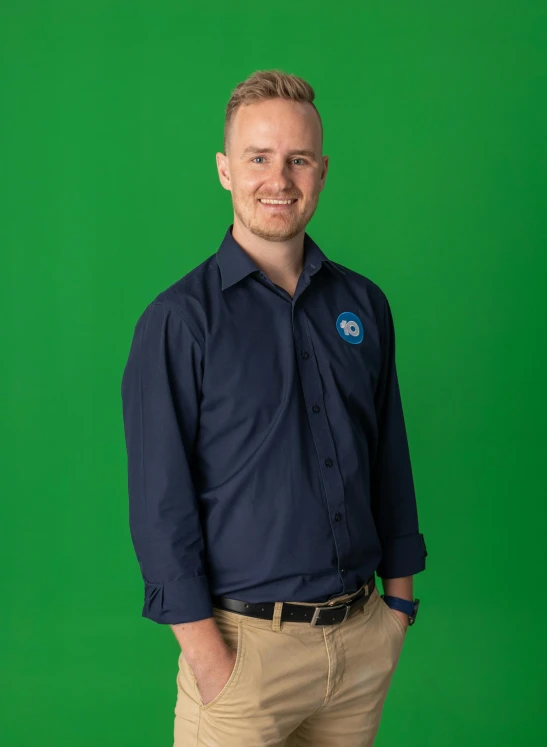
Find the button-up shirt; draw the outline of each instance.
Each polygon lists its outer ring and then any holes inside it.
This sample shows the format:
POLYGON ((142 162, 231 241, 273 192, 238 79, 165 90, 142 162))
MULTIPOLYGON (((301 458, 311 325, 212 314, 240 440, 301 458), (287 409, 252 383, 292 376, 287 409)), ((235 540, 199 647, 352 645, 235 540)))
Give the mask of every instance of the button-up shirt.
POLYGON ((410 576, 425 569, 426 546, 419 527, 412 471, 395 360, 394 324, 389 304, 381 288, 365 276, 329 259, 306 232, 302 269, 293 297, 266 275, 233 237, 230 225, 217 251, 150 301, 136 322, 121 387, 127 457, 130 533, 144 583, 143 616, 158 623, 177 624, 212 617, 215 595, 251 602, 293 601, 318 602, 358 590, 375 571, 382 578, 410 576))

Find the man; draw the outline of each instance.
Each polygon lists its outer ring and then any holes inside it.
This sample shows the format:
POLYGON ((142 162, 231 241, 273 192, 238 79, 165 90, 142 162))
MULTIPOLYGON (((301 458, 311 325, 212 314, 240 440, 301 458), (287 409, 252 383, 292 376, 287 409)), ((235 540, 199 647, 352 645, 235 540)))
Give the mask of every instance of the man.
POLYGON ((413 600, 413 575, 425 569, 426 546, 419 529, 414 487, 395 363, 395 340, 391 309, 383 292, 370 279, 329 259, 305 231, 325 184, 329 156, 322 156, 323 133, 311 86, 300 78, 276 70, 256 72, 234 90, 226 111, 224 152, 216 154, 219 179, 232 196, 234 219, 217 251, 149 303, 137 322, 122 382, 123 411, 128 460, 131 535, 146 588, 143 616, 171 627, 180 645, 174 732, 174 746, 205 745, 219 747, 365 747, 373 744, 390 681, 396 667, 409 623, 415 620, 418 600, 413 600), (381 577, 385 597, 380 596, 374 574, 381 577))

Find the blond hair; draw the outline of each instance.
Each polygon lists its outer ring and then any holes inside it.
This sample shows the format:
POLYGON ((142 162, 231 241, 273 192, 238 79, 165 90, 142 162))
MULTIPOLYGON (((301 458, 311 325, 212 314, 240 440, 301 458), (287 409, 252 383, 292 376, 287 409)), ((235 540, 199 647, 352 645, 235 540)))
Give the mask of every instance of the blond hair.
POLYGON ((234 89, 226 107, 223 145, 225 155, 228 142, 230 138, 233 119, 238 107, 269 99, 280 98, 311 103, 318 116, 321 128, 321 137, 323 137, 323 130, 321 118, 317 109, 313 103, 315 96, 314 90, 310 84, 301 78, 278 69, 256 71, 234 89))

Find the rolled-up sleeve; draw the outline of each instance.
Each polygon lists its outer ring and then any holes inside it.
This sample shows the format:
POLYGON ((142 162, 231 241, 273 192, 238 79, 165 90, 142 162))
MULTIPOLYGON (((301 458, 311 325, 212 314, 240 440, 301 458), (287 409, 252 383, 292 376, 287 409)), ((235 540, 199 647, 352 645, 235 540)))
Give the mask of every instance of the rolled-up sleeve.
POLYGON ((387 298, 382 293, 382 310, 379 321, 381 349, 381 369, 375 396, 375 404, 378 427, 378 440, 375 460, 373 464, 371 482, 371 504, 376 527, 382 547, 382 557, 376 573, 382 578, 397 578, 412 575, 424 570, 427 553, 424 537, 419 531, 417 507, 409 450, 395 359, 395 333, 392 313, 387 298))
POLYGON ((122 376, 121 389, 124 428, 127 453, 130 534, 144 582, 144 606, 141 615, 158 623, 177 624, 212 617, 213 611, 204 560, 204 543, 197 502, 192 457, 199 421, 199 405, 203 366, 202 341, 172 301, 154 301, 148 305, 136 323, 128 357, 122 376))

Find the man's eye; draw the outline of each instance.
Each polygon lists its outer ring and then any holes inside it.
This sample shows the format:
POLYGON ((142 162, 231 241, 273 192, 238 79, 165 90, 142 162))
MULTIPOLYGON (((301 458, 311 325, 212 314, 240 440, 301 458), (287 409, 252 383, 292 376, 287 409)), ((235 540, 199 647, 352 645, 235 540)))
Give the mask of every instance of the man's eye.
POLYGON ((256 161, 257 158, 265 158, 263 157, 256 157, 252 159, 252 161, 256 161))

